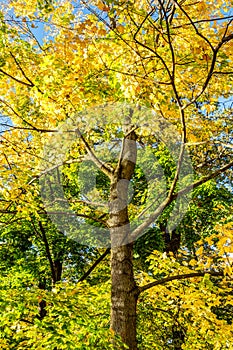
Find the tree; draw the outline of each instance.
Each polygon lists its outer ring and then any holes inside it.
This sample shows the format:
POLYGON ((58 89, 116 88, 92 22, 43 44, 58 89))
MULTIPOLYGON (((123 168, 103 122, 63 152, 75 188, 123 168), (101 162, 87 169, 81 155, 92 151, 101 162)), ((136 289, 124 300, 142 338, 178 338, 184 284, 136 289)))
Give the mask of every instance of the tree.
MULTIPOLYGON (((230 129, 232 121, 228 117, 233 109, 229 103, 224 107, 224 100, 229 98, 232 85, 232 72, 229 68, 232 63, 231 49, 233 36, 230 2, 195 2, 191 3, 172 1, 121 1, 83 1, 71 3, 67 1, 17 1, 3 4, 1 34, 1 45, 3 52, 1 59, 1 102, 3 131, 1 144, 3 173, 1 179, 3 190, 2 211, 4 215, 13 215, 11 207, 29 220, 32 214, 40 218, 41 212, 35 200, 38 178, 44 180, 44 188, 49 191, 50 208, 62 208, 62 200, 56 198, 61 181, 58 162, 46 157, 46 167, 41 172, 40 165, 47 145, 52 145, 54 151, 54 138, 59 146, 63 157, 60 164, 64 166, 64 186, 68 176, 69 183, 67 191, 71 207, 81 219, 78 223, 97 221, 96 227, 109 229, 111 244, 111 328, 131 350, 137 349, 136 328, 136 309, 139 297, 143 291, 168 281, 201 277, 207 272, 214 277, 223 276, 229 265, 218 265, 212 270, 203 265, 201 270, 195 270, 195 265, 180 275, 167 277, 162 274, 160 280, 141 286, 136 283, 133 259, 134 241, 161 217, 161 233, 171 234, 170 221, 176 225, 174 213, 182 209, 182 196, 218 177, 217 187, 231 180, 232 154, 232 137, 230 129), (88 203, 82 195, 82 181, 77 183, 75 173, 87 155, 97 168, 103 198, 108 198, 109 210, 100 211, 100 203, 88 203), (138 156, 141 152, 148 162, 160 155, 153 165, 157 169, 161 166, 166 178, 166 186, 160 188, 153 177, 147 181, 162 199, 152 196, 155 205, 147 209, 148 186, 143 186, 143 174, 139 175, 138 156), (69 152, 62 148, 63 140, 56 128, 68 120, 73 122, 69 125, 77 136, 75 144, 69 152), (115 143, 114 160, 104 159, 104 151, 100 145, 113 139, 115 143), (130 183, 137 185, 137 179, 142 179, 140 186, 141 191, 129 204, 128 197, 130 183), (140 211, 147 213, 143 220, 133 227, 140 201, 140 211), (189 173, 190 168, 186 153, 189 147, 194 171, 194 180, 189 173), (174 153, 168 148, 173 130, 176 146, 174 153), (103 188, 103 176, 108 178, 109 188, 103 188), (71 203, 73 194, 79 199, 71 203), (43 40, 39 37, 44 30, 43 40)), ((87 193, 95 199, 93 188, 87 188, 87 193)), ((92 243, 92 234, 88 230, 87 235, 92 243)), ((225 283, 230 274, 227 272, 224 278, 225 283)))

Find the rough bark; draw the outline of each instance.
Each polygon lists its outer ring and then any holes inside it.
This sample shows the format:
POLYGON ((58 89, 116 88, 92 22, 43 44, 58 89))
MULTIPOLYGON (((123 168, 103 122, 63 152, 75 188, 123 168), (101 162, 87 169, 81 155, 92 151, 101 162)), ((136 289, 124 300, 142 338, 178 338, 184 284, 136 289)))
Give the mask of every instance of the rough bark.
POLYGON ((130 350, 137 350, 136 333, 136 307, 138 294, 134 278, 133 267, 133 243, 129 242, 130 227, 127 204, 128 198, 128 190, 129 182, 132 177, 134 171, 136 160, 136 138, 134 132, 129 132, 123 143, 121 155, 118 165, 112 177, 110 193, 110 217, 109 221, 111 237, 111 276, 112 280, 111 303, 111 328, 115 334, 119 335, 124 343, 128 346, 130 350))
POLYGON ((133 274, 132 259, 132 244, 127 245, 113 248, 111 257, 112 277, 112 288, 111 301, 112 305, 111 312, 111 328, 116 334, 121 336, 122 341, 127 344, 130 350, 137 350, 136 333, 136 314, 137 296, 138 296, 133 274))

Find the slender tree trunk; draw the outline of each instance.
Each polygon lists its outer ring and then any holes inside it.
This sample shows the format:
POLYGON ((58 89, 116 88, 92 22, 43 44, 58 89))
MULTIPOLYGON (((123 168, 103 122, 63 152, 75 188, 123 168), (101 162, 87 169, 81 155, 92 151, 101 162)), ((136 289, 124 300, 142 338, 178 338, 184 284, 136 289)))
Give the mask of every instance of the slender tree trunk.
MULTIPOLYGON (((43 320, 43 319, 46 315, 47 314, 46 307, 46 300, 42 299, 40 301, 39 299, 38 308, 38 315, 36 316, 39 320, 43 320)), ((42 290, 46 290, 46 280, 47 279, 43 278, 42 279, 39 283, 38 288, 42 290)))
MULTIPOLYGON (((55 283, 61 281, 62 271, 62 259, 61 252, 57 254, 57 258, 53 260, 49 245, 47 238, 45 229, 43 226, 41 221, 39 221, 39 225, 42 237, 45 247, 47 258, 49 262, 51 273, 52 286, 53 285, 57 284, 55 283)), ((39 313, 38 318, 41 320, 45 317, 47 313, 46 308, 47 304, 45 299, 42 299, 39 303, 38 309, 39 313)), ((46 279, 44 278, 39 284, 39 288, 43 290, 46 290, 46 279)))
POLYGON ((133 175, 136 161, 136 150, 135 133, 129 133, 124 141, 122 149, 121 158, 111 181, 110 206, 110 221, 109 219, 111 238, 111 276, 112 280, 111 301, 111 328, 116 334, 120 336, 123 342, 128 346, 130 350, 137 350, 136 331, 136 307, 138 294, 133 271, 133 243, 130 243, 129 237, 130 233, 130 226, 128 212, 128 190, 129 182, 133 175))

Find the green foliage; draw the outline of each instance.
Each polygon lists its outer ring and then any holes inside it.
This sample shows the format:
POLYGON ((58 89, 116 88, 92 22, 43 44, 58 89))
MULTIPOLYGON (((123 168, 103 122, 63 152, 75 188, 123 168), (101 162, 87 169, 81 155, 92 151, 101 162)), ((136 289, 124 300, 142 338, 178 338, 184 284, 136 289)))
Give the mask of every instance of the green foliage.
POLYGON ((32 349, 54 349, 59 345, 59 349, 116 349, 120 349, 121 343, 109 330, 109 283, 92 287, 86 283, 75 285, 70 282, 66 282, 58 284, 50 291, 43 291, 36 287, 35 281, 30 274, 26 274, 24 269, 11 269, 11 275, 1 279, 0 302, 1 300, 1 321, 0 325, 1 335, 1 346, 5 345, 4 349, 25 349, 30 347, 32 349), (38 317, 38 301, 46 300, 46 307, 47 313, 45 318, 41 320, 38 317), (114 348, 112 344, 114 338, 114 348))

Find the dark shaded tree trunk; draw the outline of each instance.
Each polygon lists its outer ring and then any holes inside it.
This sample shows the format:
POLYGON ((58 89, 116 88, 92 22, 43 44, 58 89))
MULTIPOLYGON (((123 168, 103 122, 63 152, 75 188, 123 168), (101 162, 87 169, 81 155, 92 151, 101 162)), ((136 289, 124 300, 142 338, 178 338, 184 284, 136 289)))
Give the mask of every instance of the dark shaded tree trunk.
MULTIPOLYGON (((58 253, 56 259, 53 260, 49 245, 47 238, 45 229, 43 226, 41 221, 39 221, 39 225, 42 237, 43 242, 44 242, 47 258, 49 262, 51 273, 52 286, 53 284, 54 286, 57 282, 61 281, 62 273, 62 253, 61 251, 59 255, 58 253)), ((46 300, 43 299, 39 301, 39 304, 38 309, 39 313, 38 318, 41 320, 45 317, 47 313, 46 308, 47 305, 46 300)), ((46 290, 46 280, 44 277, 42 282, 41 280, 38 287, 43 290, 46 290)))
POLYGON ((53 264, 54 264, 54 268, 55 276, 56 277, 54 282, 56 283, 57 282, 61 281, 62 273, 62 260, 56 259, 53 264))
MULTIPOLYGON (((38 317, 36 317, 40 320, 41 320, 45 317, 47 313, 46 308, 46 301, 44 299, 40 299, 42 300, 39 300, 38 305, 38 317)), ((46 289, 46 280, 44 279, 40 281, 38 287, 39 289, 44 290, 46 289)))
POLYGON ((182 345, 185 341, 185 333, 181 330, 175 329, 175 327, 172 331, 173 336, 174 350, 182 350, 182 345))
MULTIPOLYGON (((180 248, 181 238, 181 234, 175 230, 174 229, 171 233, 166 231, 166 227, 161 225, 160 224, 160 228, 163 233, 163 237, 165 249, 163 250, 167 253, 171 253, 170 252, 174 254, 174 257, 177 257, 178 251, 180 248)), ((182 345, 185 341, 185 333, 184 329, 180 329, 176 326, 174 325, 172 329, 172 341, 174 346, 174 350, 182 350, 182 345)))
POLYGON ((175 229, 171 232, 167 232, 166 227, 165 225, 160 224, 160 228, 162 233, 162 237, 164 242, 164 247, 165 247, 164 251, 167 253, 172 252, 176 258, 179 248, 180 250, 181 237, 180 233, 175 230, 177 229, 175 229))

